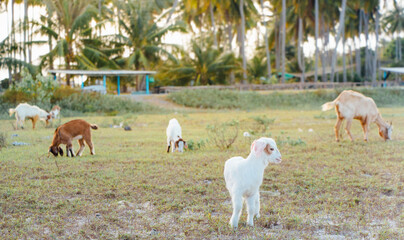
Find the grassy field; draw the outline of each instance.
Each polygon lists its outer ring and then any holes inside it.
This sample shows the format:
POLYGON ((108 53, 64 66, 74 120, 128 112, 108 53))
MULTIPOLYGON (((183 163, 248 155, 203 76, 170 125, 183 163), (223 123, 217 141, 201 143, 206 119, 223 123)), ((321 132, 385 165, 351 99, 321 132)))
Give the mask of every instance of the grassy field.
MULTIPOLYGON (((0 120, 0 130, 7 138, 7 146, 0 151, 0 239, 9 239, 213 239, 404 239, 404 233, 404 146, 404 108, 381 108, 385 120, 394 120, 393 141, 385 142, 378 136, 376 125, 372 125, 368 143, 363 142, 360 124, 354 121, 352 132, 357 141, 351 143, 344 132, 342 142, 334 142, 333 128, 335 121, 334 112, 289 110, 245 111, 206 111, 202 113, 189 113, 141 115, 128 115, 124 117, 84 117, 87 121, 98 124, 101 128, 92 132, 96 155, 91 157, 87 146, 81 158, 46 157, 54 129, 41 126, 36 130, 28 129, 15 131, 10 124, 13 120, 0 120), (225 187, 223 176, 224 161, 233 156, 248 156, 252 140, 262 136, 270 136, 276 139, 283 158, 281 165, 268 165, 261 188, 261 218, 255 221, 255 227, 245 226, 246 214, 244 207, 238 231, 231 230, 228 223, 232 210, 230 197, 225 187), (209 141, 206 126, 234 119, 239 122, 239 136, 234 144, 227 150, 220 150, 209 141), (165 131, 169 119, 176 117, 182 125, 184 139, 194 142, 194 149, 181 154, 167 154, 165 131), (253 119, 262 116, 276 120, 261 132, 260 125, 253 119), (132 131, 108 127, 123 120, 132 127, 132 131), (14 141, 27 142, 29 146, 11 146, 14 141), (256 132, 251 138, 242 137, 244 131, 256 132)), ((78 151, 78 143, 73 146, 78 151)), ((64 117, 63 122, 71 120, 64 117)))

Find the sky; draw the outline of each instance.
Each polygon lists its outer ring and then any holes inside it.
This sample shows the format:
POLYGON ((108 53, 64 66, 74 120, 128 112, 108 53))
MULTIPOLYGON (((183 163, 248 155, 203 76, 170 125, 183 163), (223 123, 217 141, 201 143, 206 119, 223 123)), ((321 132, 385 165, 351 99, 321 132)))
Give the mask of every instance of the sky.
MULTIPOLYGON (((0 11, 0 42, 9 34, 11 27, 11 22, 8 18, 8 15, 4 8, 0 11)), ((191 38, 189 34, 177 33, 169 33, 164 39, 165 43, 185 45, 189 42, 191 38)), ((253 56, 257 38, 257 34, 256 30, 251 31, 248 35, 246 43, 246 53, 249 58, 253 56)), ((33 50, 33 57, 32 57, 34 64, 38 64, 40 60, 40 56, 48 52, 48 48, 47 44, 40 46, 36 46, 33 50)), ((313 56, 315 49, 315 42, 313 37, 309 37, 307 42, 305 42, 303 48, 305 56, 313 56)), ((46 10, 42 7, 31 7, 29 10, 29 15, 34 17, 34 19, 39 19, 41 15, 46 15, 46 10)), ((15 12, 16 18, 23 18, 23 4, 15 4, 15 12)), ((113 34, 116 28, 108 24, 103 31, 106 34, 113 34)), ((8 77, 8 71, 5 69, 0 69, 0 80, 8 77)), ((334 38, 330 37, 330 47, 334 49, 335 43, 334 38)), ((381 1, 381 12, 382 14, 387 10, 384 6, 384 1, 381 1)), ((342 54, 342 44, 339 45, 337 51, 342 54)), ((47 40, 47 38, 38 36, 36 40, 47 40)), ((22 34, 17 34, 16 39, 23 39, 22 34)), ((371 36, 371 46, 374 46, 374 36, 371 36)), ((9 0, 8 11, 11 12, 11 2, 9 0)), ((264 33, 264 29, 262 26, 261 29, 262 34, 264 33)), ((361 46, 365 45, 364 41, 361 41, 361 46)), ((347 45, 351 44, 351 41, 347 41, 347 45)), ((393 7, 391 6, 387 6, 388 9, 393 7)), ((388 38, 382 35, 381 38, 388 38)), ((59 64, 57 61, 55 66, 59 64)), ((261 42, 263 39, 261 35, 261 42)), ((237 46, 235 43, 233 46, 237 46)), ((348 50, 347 46, 346 53, 348 50)))

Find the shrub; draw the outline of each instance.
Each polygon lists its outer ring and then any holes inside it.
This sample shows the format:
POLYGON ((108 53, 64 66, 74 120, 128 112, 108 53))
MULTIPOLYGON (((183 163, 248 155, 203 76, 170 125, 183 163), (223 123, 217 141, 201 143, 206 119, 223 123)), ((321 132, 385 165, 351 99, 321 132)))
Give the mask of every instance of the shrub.
POLYGON ((27 69, 22 69, 22 77, 21 81, 15 84, 13 88, 17 91, 22 92, 28 95, 31 99, 31 101, 45 103, 50 103, 50 99, 53 94, 54 90, 56 90, 59 86, 57 82, 53 80, 51 76, 43 76, 39 74, 34 78, 27 69))
POLYGON ((192 151, 193 150, 199 150, 205 147, 205 146, 207 142, 207 140, 202 139, 198 141, 195 141, 191 139, 187 141, 188 149, 192 151))
MULTIPOLYGON (((227 90, 207 89, 201 89, 197 90, 186 90, 170 93, 169 98, 176 103, 190 107, 217 109, 240 109, 245 110, 260 109, 319 109, 323 103, 334 100, 344 89, 339 89, 325 90, 323 89, 311 91, 311 90, 279 92, 275 91, 268 94, 260 94, 256 92, 243 91, 243 92, 227 90)), ((371 88, 373 89, 363 88, 354 89, 369 97, 373 98, 379 107, 391 107, 404 105, 404 89, 371 88)))
POLYGON ((5 91, 1 98, 2 102, 9 103, 13 105, 16 105, 23 102, 29 102, 33 99, 32 98, 29 94, 19 90, 14 89, 10 89, 5 91))
POLYGON ((56 103, 63 109, 68 109, 72 111, 83 112, 102 112, 111 115, 117 115, 115 114, 120 113, 131 112, 129 113, 138 112, 151 110, 154 108, 149 105, 137 102, 108 95, 103 95, 96 93, 76 93, 62 99, 56 103))
POLYGON ((208 133, 209 138, 218 148, 223 150, 226 149, 230 148, 230 146, 234 143, 238 136, 239 128, 239 124, 237 121, 233 120, 231 121, 225 122, 221 124, 208 125, 206 128, 208 133))
POLYGON ((5 147, 6 147, 7 142, 6 141, 6 134, 2 133, 0 133, 0 150, 5 147))
POLYGON ((258 132, 265 133, 268 129, 268 125, 273 124, 275 120, 275 118, 268 118, 268 117, 264 115, 262 116, 255 116, 251 118, 255 121, 254 127, 255 125, 255 130, 254 128, 253 132, 258 132))

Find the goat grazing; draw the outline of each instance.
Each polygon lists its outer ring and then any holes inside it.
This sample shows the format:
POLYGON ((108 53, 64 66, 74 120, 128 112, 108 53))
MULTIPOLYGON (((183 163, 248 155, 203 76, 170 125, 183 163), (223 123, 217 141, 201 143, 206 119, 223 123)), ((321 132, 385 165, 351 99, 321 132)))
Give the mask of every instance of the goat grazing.
POLYGON ((84 120, 78 119, 77 120, 73 120, 66 123, 56 128, 51 146, 49 148, 49 152, 53 154, 54 156, 58 156, 58 152, 63 157, 63 151, 59 145, 62 144, 66 144, 66 154, 69 158, 69 156, 74 157, 72 142, 74 140, 78 140, 80 148, 76 155, 81 156, 85 146, 84 141, 86 142, 89 147, 91 151, 91 155, 94 155, 95 153, 93 144, 91 140, 91 133, 90 128, 95 130, 98 129, 98 126, 94 124, 90 124, 84 120))
POLYGON ((254 216, 259 217, 260 206, 259 193, 259 188, 262 183, 265 169, 269 163, 279 163, 282 161, 281 156, 275 141, 271 138, 261 138, 254 141, 251 146, 251 152, 247 158, 245 159, 241 157, 233 157, 226 161, 224 169, 224 176, 227 188, 232 199, 233 213, 229 223, 233 228, 237 228, 244 200, 246 201, 248 217, 247 218, 247 224, 253 227, 253 220, 254 216))
POLYGON ((60 112, 61 108, 57 105, 55 105, 51 110, 49 113, 51 114, 52 119, 60 119, 60 112))
POLYGON ((50 114, 44 110, 43 110, 36 106, 32 106, 26 103, 20 103, 15 109, 11 108, 9 110, 10 118, 15 112, 16 120, 16 129, 18 129, 18 123, 22 129, 23 128, 25 127, 23 125, 26 118, 32 120, 33 129, 35 129, 36 122, 39 120, 44 121, 46 125, 47 126, 51 118, 51 114, 50 114))
POLYGON ((336 124, 334 128, 335 131, 336 141, 339 141, 339 130, 343 120, 346 119, 347 121, 346 127, 346 131, 351 141, 353 141, 353 138, 350 132, 351 125, 353 119, 358 119, 361 123, 364 134, 364 140, 368 141, 369 124, 375 122, 379 129, 379 135, 385 140, 390 140, 392 132, 392 123, 388 123, 384 121, 381 115, 378 110, 376 105, 373 99, 365 96, 363 94, 350 90, 344 90, 333 102, 328 102, 322 105, 322 111, 326 111, 331 109, 335 107, 337 115, 337 120, 336 124))
POLYGON ((181 138, 182 134, 181 127, 178 121, 174 118, 169 121, 169 124, 166 130, 167 140, 167 153, 169 153, 172 144, 172 153, 176 150, 180 152, 183 152, 184 148, 187 148, 187 143, 181 138))

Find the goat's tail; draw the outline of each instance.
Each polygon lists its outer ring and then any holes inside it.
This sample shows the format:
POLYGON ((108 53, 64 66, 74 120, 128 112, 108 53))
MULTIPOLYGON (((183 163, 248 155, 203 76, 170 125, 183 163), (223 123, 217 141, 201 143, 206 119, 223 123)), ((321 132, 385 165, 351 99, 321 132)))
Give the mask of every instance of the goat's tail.
POLYGON ((322 111, 326 111, 330 110, 336 106, 336 102, 334 101, 330 102, 328 102, 322 105, 322 111))
POLYGON ((99 129, 97 128, 99 127, 95 124, 91 124, 90 127, 95 130, 99 129))
POLYGON ((9 112, 10 117, 15 113, 15 109, 11 108, 10 107, 9 112))

